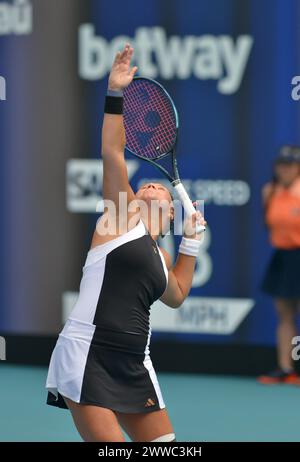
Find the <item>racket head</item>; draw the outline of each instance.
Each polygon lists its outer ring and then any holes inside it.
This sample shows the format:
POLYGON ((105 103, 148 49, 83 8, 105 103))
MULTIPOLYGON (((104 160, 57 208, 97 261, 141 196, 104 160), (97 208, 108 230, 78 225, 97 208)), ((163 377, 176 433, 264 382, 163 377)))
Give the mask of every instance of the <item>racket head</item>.
POLYGON ((131 83, 124 91, 124 108, 123 113, 126 136, 126 148, 129 152, 142 159, 154 161, 162 158, 175 150, 177 140, 179 123, 177 110, 171 97, 161 84, 152 79, 141 77, 135 77, 131 83))

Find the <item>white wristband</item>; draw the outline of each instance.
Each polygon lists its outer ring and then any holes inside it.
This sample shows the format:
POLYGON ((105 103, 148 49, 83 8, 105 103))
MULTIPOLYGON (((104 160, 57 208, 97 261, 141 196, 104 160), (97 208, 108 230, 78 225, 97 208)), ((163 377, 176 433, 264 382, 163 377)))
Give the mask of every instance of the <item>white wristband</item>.
POLYGON ((197 257, 198 255, 202 240, 191 239, 183 237, 180 244, 179 249, 179 253, 190 256, 197 257))

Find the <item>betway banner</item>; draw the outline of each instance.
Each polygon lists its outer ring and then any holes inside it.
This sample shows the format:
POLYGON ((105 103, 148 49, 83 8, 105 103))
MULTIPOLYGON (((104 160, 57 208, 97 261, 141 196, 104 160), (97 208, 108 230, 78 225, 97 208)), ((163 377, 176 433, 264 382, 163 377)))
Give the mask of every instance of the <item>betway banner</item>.
POLYGON ((136 29, 133 37, 121 35, 115 37, 109 42, 105 38, 95 34, 95 27, 91 24, 82 24, 79 29, 79 75, 83 78, 89 80, 95 80, 103 78, 109 71, 116 52, 127 42, 131 43, 135 50, 134 64, 138 66, 140 74, 146 77, 170 80, 175 78, 182 79, 189 79, 192 75, 201 80, 212 79, 217 81, 217 89, 220 93, 227 94, 235 93, 239 89, 245 70, 253 43, 253 38, 248 35, 241 35, 235 39, 227 35, 215 36, 208 34, 201 36, 187 35, 183 37, 176 35, 168 37, 164 28, 160 27, 141 27, 136 29))
MULTIPOLYGON (((139 75, 154 78, 164 85, 174 100, 179 114, 178 165, 183 182, 192 199, 203 199, 208 227, 198 260, 190 294, 182 307, 176 310, 158 304, 152 307, 152 332, 166 340, 220 343, 274 344, 276 320, 272 301, 260 291, 260 285, 271 251, 263 221, 261 202, 261 187, 272 177, 272 164, 280 144, 291 143, 300 144, 298 86, 300 71, 300 43, 299 39, 300 3, 295 0, 216 0, 162 1, 80 0, 0 0, 0 65, 1 215, 0 240, 2 248, 0 336, 4 332, 57 334, 75 299, 66 295, 78 292, 82 269, 100 210, 102 195, 101 128, 108 73, 115 52, 127 41, 133 43, 139 75)), ((156 170, 126 153, 128 173, 132 186, 136 190, 144 181, 163 181, 156 170)), ((175 260, 179 244, 179 237, 168 236, 160 242, 175 260)))

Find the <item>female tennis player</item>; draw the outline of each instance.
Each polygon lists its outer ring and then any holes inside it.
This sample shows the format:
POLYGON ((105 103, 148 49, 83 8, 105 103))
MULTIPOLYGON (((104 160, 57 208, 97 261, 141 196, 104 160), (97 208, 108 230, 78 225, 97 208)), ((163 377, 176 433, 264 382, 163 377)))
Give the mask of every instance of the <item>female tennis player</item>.
POLYGON ((296 316, 300 306, 300 173, 300 148, 293 146, 287 145, 282 147, 278 157, 275 162, 274 180, 263 187, 263 200, 266 224, 270 233, 270 240, 275 249, 263 281, 262 288, 265 292, 273 297, 279 321, 277 331, 278 369, 259 377, 259 381, 264 384, 284 383, 300 385, 300 376, 295 372, 292 357, 292 338, 297 335, 296 316))
POLYGON ((172 200, 169 192, 162 184, 152 183, 144 185, 135 195, 129 184, 124 156, 125 138, 122 111, 122 91, 132 80, 137 69, 130 66, 133 50, 128 44, 123 51, 116 56, 109 78, 108 94, 106 98, 102 135, 103 179, 103 193, 105 201, 112 201, 117 212, 116 217, 108 206, 97 225, 83 270, 78 300, 58 339, 51 358, 46 385, 48 392, 48 404, 69 409, 79 432, 84 441, 110 442, 125 442, 124 429, 132 441, 147 442, 155 441, 166 442, 175 441, 175 433, 169 418, 149 352, 151 330, 149 324, 150 307, 157 298, 173 308, 179 307, 187 296, 191 287, 196 258, 201 239, 195 232, 196 224, 206 225, 200 214, 195 213, 188 223, 194 234, 182 238, 176 263, 172 269, 169 254, 157 246, 157 238, 166 231, 173 216, 172 200), (151 206, 153 201, 163 202, 167 204, 157 216, 152 215, 151 206), (125 214, 119 201, 119 192, 125 193, 126 201, 125 214))

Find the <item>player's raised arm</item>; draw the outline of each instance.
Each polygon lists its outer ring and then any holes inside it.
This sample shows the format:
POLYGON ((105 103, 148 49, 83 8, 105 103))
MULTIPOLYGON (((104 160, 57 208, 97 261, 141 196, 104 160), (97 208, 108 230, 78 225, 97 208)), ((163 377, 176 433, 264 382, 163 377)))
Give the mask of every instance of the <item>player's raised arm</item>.
POLYGON ((126 165, 124 157, 125 139, 125 134, 122 111, 123 105, 123 91, 131 82, 138 67, 131 67, 130 64, 133 53, 133 48, 127 43, 122 52, 118 52, 113 63, 109 78, 108 87, 108 91, 105 104, 105 111, 102 130, 102 157, 104 162, 103 167, 103 198, 114 201, 117 208, 119 201, 119 192, 127 192, 128 203, 134 199, 134 194, 129 184, 126 165))

